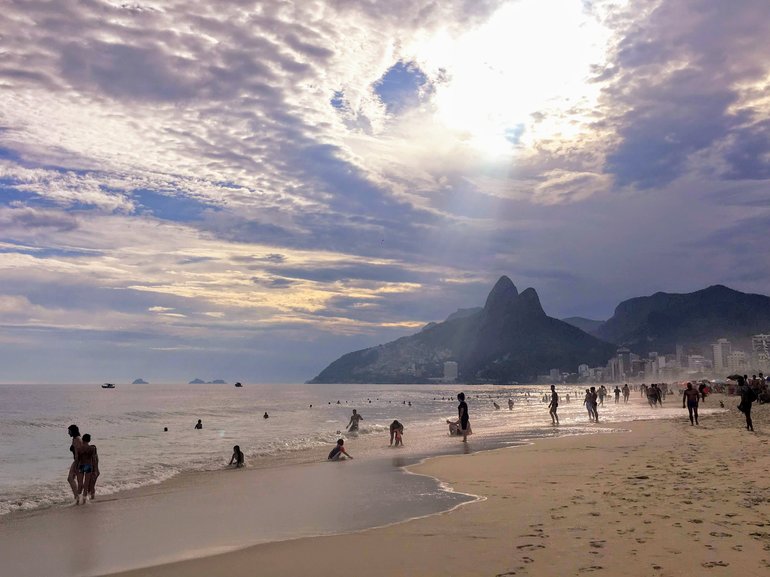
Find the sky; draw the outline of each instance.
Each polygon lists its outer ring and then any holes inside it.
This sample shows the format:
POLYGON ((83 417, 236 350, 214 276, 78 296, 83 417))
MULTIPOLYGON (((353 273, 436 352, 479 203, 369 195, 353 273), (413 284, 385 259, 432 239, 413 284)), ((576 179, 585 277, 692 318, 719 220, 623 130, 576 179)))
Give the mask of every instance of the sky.
POLYGON ((770 294, 770 6, 763 0, 275 0, 245 1, 0 0, 0 383, 131 381, 182 382, 195 378, 250 382, 304 382, 343 353, 394 340, 465 307, 481 306, 496 280, 505 273, 520 290, 533 286, 549 316, 607 319, 621 300, 659 292, 690 292, 717 283, 748 292, 770 294))

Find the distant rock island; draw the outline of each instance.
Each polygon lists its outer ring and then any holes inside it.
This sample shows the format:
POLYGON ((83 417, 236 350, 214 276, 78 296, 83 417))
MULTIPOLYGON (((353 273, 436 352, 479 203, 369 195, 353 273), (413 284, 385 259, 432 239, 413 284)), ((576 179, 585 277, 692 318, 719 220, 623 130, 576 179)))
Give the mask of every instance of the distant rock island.
POLYGON ((151 384, 142 378, 137 378, 131 383, 134 384, 138 385, 147 384, 151 384))
POLYGON ((603 340, 627 347, 637 354, 646 354, 650 352, 671 353, 675 351, 677 344, 710 349, 710 344, 721 338, 726 338, 735 343, 747 345, 752 334, 766 333, 770 327, 770 297, 764 295, 743 293, 721 285, 715 285, 695 292, 682 294, 659 292, 650 296, 633 298, 620 303, 609 320, 603 322, 575 317, 563 320, 603 340))
POLYGON ((464 382, 529 382, 535 380, 537 375, 555 368, 572 370, 582 363, 594 365, 603 364, 615 353, 616 346, 592 336, 572 325, 546 315, 535 290, 530 287, 520 294, 511 280, 503 275, 490 292, 483 308, 461 309, 440 323, 429 323, 419 333, 382 345, 346 354, 332 363, 310 382, 315 383, 389 383, 426 382, 449 377, 464 382))
POLYGON ((199 378, 196 378, 192 380, 187 384, 227 384, 225 380, 220 379, 216 379, 211 381, 205 381, 199 378))

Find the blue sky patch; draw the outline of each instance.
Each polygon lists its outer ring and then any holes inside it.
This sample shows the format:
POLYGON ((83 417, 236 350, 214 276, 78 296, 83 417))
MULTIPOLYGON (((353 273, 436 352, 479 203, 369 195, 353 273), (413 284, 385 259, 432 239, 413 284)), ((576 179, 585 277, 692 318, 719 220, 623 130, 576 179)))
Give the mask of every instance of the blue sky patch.
POLYGON ((413 62, 407 62, 399 61, 388 70, 374 85, 374 90, 389 112, 397 113, 418 103, 424 91, 424 87, 428 84, 428 78, 422 70, 413 62))
POLYGON ((344 109, 346 102, 344 97, 344 93, 341 91, 335 91, 333 96, 330 102, 333 107, 339 109, 344 109))
POLYGON ((514 127, 506 129, 505 133, 505 137, 507 141, 514 145, 519 145, 521 138, 525 132, 525 128, 524 124, 519 124, 514 127))
POLYGON ((178 222, 200 221, 205 210, 216 208, 213 206, 185 196, 169 196, 146 190, 138 190, 131 193, 138 206, 137 213, 150 214, 160 219, 178 222))

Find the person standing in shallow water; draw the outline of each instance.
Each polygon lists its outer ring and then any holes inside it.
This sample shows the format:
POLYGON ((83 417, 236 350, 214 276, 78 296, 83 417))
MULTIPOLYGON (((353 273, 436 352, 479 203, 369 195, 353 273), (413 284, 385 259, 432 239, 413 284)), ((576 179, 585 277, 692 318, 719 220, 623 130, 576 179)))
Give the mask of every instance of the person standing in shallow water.
POLYGON ((82 446, 82 442, 78 426, 73 424, 68 427, 68 434, 72 439, 70 450, 73 455, 73 461, 71 464, 68 474, 67 480, 71 488, 75 500, 75 504, 79 504, 79 489, 77 479, 78 452, 82 446))
POLYGON ((463 392, 460 392, 457 396, 458 401, 460 401, 458 407, 458 412, 460 428, 463 436, 463 442, 467 442, 467 437, 470 432, 470 427, 467 403, 465 401, 465 396, 463 392))
POLYGON ((595 422, 599 423, 598 414, 598 394, 595 387, 590 387, 590 393, 591 397, 590 401, 592 405, 593 414, 595 422))
POLYGON ((593 421, 594 417, 592 399, 591 392, 589 389, 585 389, 585 396, 583 404, 584 404, 587 410, 589 418, 589 421, 593 421))
POLYGON ((353 409, 349 422, 346 428, 350 432, 358 431, 359 427, 359 422, 364 418, 359 414, 358 414, 356 409, 353 409))
POLYGON ((552 419, 552 424, 557 425, 559 424, 559 420, 557 412, 559 399, 558 394, 555 389, 555 385, 551 385, 551 397, 549 405, 549 413, 552 419))
POLYGON ((78 489, 82 496, 82 504, 85 504, 90 493, 93 495, 90 490, 93 476, 98 474, 98 461, 97 450, 95 446, 90 445, 90 434, 85 434, 82 438, 82 443, 77 453, 78 463, 78 489))
POLYGON ((692 426, 693 424, 698 425, 698 415, 699 391, 693 388, 692 383, 688 382, 686 388, 683 393, 683 408, 687 407, 690 421, 692 426))

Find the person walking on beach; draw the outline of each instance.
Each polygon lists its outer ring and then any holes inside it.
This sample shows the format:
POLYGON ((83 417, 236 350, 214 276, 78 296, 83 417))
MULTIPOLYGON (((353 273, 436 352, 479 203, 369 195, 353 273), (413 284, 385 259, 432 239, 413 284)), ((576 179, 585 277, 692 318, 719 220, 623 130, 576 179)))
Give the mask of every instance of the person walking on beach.
POLYGON ((683 392, 683 408, 687 407, 690 421, 692 426, 693 424, 698 425, 698 407, 700 394, 698 390, 694 389, 691 382, 687 382, 687 387, 683 392))
POLYGON ((744 413, 746 420, 746 428, 750 431, 754 432, 753 423, 751 416, 751 408, 753 403, 757 398, 756 394, 744 377, 738 377, 738 389, 741 397, 741 401, 737 408, 744 413))
POLYGON ((510 397, 508 400, 508 403, 509 411, 511 411, 513 410, 514 402, 510 397))
POLYGON ((630 394, 630 390, 628 384, 626 383, 622 389, 623 396, 624 400, 624 403, 627 403, 629 399, 630 394))
POLYGON ((332 449, 327 458, 327 460, 333 461, 337 461, 342 460, 346 457, 350 459, 354 458, 345 450, 344 445, 344 439, 338 439, 336 446, 332 449))
POLYGON ((460 425, 460 429, 462 433, 464 443, 467 442, 467 436, 471 434, 467 403, 465 401, 465 396, 463 392, 460 392, 457 396, 458 401, 460 401, 458 407, 458 414, 460 425))
POLYGON ((621 392, 621 389, 616 385, 615 389, 613 390, 615 397, 615 404, 618 404, 621 392))
POLYGON ((67 480, 71 488, 75 500, 75 504, 79 504, 79 489, 77 480, 78 472, 78 451, 82 445, 82 441, 78 426, 73 424, 68 427, 68 434, 72 439, 70 450, 73 455, 73 461, 69 469, 67 480))
POLYGON ((96 447, 90 445, 91 436, 88 434, 83 435, 81 444, 77 452, 77 475, 78 493, 82 495, 82 504, 86 503, 93 475, 97 468, 97 458, 96 447))
POLYGON ((549 413, 552 419, 552 424, 557 425, 559 424, 559 420, 557 412, 559 399, 558 394, 555 389, 555 385, 551 385, 551 396, 549 406, 549 413))
POLYGON ((194 428, 197 430, 201 430, 203 427, 201 419, 198 419, 198 420, 194 428))
POLYGON ((364 418, 359 414, 358 414, 356 409, 353 409, 349 422, 346 428, 349 432, 357 432, 359 428, 359 422, 364 418))
POLYGON ((396 447, 400 444, 403 445, 401 438, 403 434, 404 426, 397 420, 395 420, 389 425, 390 441, 389 445, 393 446, 394 438, 396 439, 396 447))

